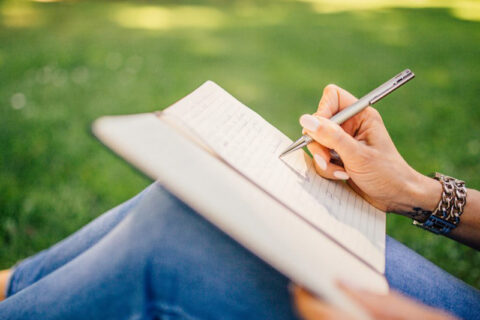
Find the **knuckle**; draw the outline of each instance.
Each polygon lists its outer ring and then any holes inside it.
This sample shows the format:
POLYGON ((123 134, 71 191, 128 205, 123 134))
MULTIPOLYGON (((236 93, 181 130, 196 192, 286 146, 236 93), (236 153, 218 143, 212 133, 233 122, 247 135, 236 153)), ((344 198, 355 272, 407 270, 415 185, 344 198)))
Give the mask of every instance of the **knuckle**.
POLYGON ((320 139, 329 145, 336 145, 341 144, 345 138, 345 133, 341 127, 333 123, 329 119, 320 118, 320 125, 317 130, 316 134, 316 138, 320 139))
POLYGON ((368 116, 372 118, 373 119, 377 120, 381 120, 382 119, 380 114, 377 109, 376 109, 372 107, 367 108, 368 116))
POLYGON ((333 84, 329 84, 327 85, 326 85, 323 92, 326 93, 330 91, 335 91, 338 87, 337 85, 333 84))
POLYGON ((340 128, 334 128, 331 133, 331 138, 332 142, 336 145, 338 145, 342 144, 345 139, 345 135, 340 128))

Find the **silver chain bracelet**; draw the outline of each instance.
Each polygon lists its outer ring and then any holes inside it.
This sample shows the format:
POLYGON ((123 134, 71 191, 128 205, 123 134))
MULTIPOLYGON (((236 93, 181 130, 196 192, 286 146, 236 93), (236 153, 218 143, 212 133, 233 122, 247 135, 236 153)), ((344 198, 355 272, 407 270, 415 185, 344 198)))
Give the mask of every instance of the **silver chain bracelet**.
POLYGON ((442 191, 441 198, 436 208, 424 222, 414 221, 413 224, 437 234, 446 234, 455 228, 456 228, 460 221, 460 217, 463 212, 466 202, 467 190, 465 186, 465 182, 439 173, 435 173, 435 179, 441 182, 442 186, 442 191))

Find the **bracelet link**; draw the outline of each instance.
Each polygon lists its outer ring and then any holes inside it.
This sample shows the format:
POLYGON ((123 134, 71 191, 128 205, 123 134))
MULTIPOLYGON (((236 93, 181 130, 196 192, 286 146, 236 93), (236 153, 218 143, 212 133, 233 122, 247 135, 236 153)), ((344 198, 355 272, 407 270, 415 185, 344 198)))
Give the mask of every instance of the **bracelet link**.
POLYGON ((464 181, 438 173, 436 173, 434 178, 442 183, 442 191, 441 198, 436 208, 424 222, 416 221, 412 222, 416 225, 437 234, 447 234, 459 224, 461 215, 466 204, 466 200, 467 192, 464 181))

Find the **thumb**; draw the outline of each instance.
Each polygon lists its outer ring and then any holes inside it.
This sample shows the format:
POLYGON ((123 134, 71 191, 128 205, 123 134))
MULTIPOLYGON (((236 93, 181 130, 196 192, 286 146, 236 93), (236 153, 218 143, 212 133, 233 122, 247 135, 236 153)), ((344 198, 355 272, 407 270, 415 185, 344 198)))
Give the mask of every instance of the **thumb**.
POLYGON ((306 133, 319 143, 327 148, 335 150, 343 159, 348 158, 348 156, 358 152, 361 144, 345 131, 337 124, 326 118, 314 116, 307 114, 301 116, 300 123, 306 131, 306 133))

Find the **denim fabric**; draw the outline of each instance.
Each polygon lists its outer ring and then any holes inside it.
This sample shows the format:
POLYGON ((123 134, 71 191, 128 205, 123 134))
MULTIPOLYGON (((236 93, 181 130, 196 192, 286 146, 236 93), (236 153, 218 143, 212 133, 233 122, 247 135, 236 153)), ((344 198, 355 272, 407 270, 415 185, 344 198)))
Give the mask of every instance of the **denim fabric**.
POLYGON ((466 284, 443 270, 394 239, 387 236, 386 251, 386 276, 390 286, 408 296, 430 306, 448 311, 463 319, 480 319, 480 291, 466 284))
MULTIPOLYGON (((287 289, 288 279, 257 258, 157 184, 153 184, 138 196, 116 208, 111 210, 60 243, 20 263, 10 278, 9 298, 0 303, 0 319, 252 319, 297 319, 287 289)), ((445 309, 465 319, 476 319, 480 308, 480 293, 437 267, 398 242, 387 236, 387 279, 392 287, 429 305, 445 309)))
POLYGON ((153 184, 135 197, 116 207, 108 211, 69 237, 49 248, 37 254, 22 261, 14 267, 15 271, 11 276, 10 283, 7 288, 7 296, 19 291, 59 268, 79 255, 90 248, 115 227, 138 202, 144 194, 148 192, 155 185, 153 184))

